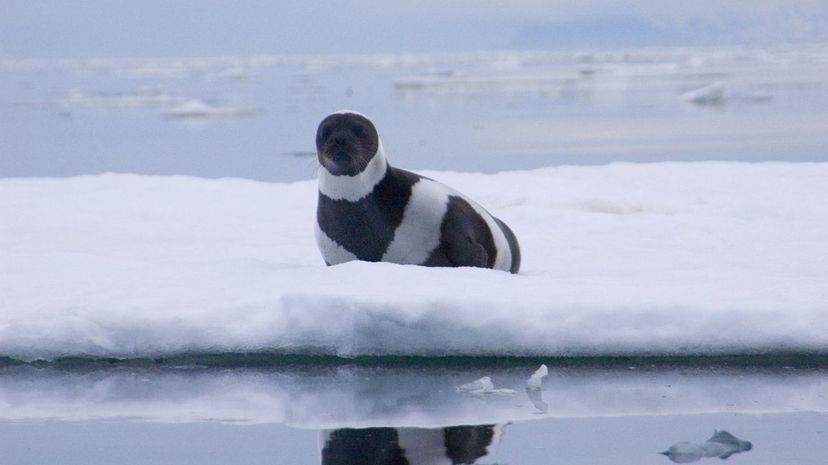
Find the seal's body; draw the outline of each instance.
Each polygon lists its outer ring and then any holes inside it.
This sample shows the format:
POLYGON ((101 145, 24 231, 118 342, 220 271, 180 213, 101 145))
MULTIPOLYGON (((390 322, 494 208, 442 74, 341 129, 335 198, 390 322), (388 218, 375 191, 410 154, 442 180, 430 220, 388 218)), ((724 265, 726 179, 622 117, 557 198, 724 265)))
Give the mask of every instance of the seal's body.
POLYGON ((376 261, 433 266, 470 266, 498 269, 517 273, 520 263, 520 250, 515 236, 507 226, 474 202, 448 187, 431 179, 388 165, 376 128, 365 116, 351 112, 339 112, 328 116, 320 123, 316 140, 320 165, 316 233, 317 242, 325 262, 331 265, 353 260, 376 261))

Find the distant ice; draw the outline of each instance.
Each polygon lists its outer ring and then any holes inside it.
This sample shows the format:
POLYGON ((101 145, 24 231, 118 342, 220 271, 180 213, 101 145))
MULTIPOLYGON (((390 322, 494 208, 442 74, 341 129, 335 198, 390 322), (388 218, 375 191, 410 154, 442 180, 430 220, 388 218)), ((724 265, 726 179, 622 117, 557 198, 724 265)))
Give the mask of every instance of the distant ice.
MULTIPOLYGON (((349 55, 264 55, 246 56, 65 59, 0 59, 0 70, 11 72, 42 72, 58 70, 78 75, 90 74, 126 79, 150 79, 160 82, 219 77, 227 79, 246 80, 269 73, 266 68, 280 67, 298 76, 317 78, 347 67, 381 70, 394 70, 393 85, 399 91, 408 93, 475 94, 584 92, 601 94, 608 89, 627 90, 680 85, 691 91, 723 82, 766 86, 765 90, 790 85, 825 85, 828 47, 817 45, 811 47, 759 49, 746 49, 738 47, 694 48, 641 48, 599 52, 591 50, 556 51, 498 51, 455 53, 412 53, 349 55)), ((762 96, 773 96, 766 91, 762 96)))
POLYGON ((683 93, 680 97, 683 101, 699 105, 722 105, 730 101, 741 102, 759 103, 771 101, 773 97, 770 93, 753 90, 735 90, 724 81, 717 81, 696 89, 683 93))
POLYGON ((240 116, 252 114, 254 111, 225 106, 219 106, 210 104, 198 99, 191 99, 172 108, 163 111, 162 114, 169 117, 178 118, 195 118, 218 117, 240 116))
POLYGON ((135 92, 111 93, 100 93, 93 95, 86 95, 79 89, 73 89, 68 97, 61 102, 71 105, 92 106, 137 106, 150 105, 173 104, 182 102, 182 98, 158 90, 144 89, 135 92))
POLYGON ((186 99, 156 89, 142 89, 131 92, 99 92, 91 94, 77 88, 72 88, 64 98, 26 101, 17 102, 18 106, 48 107, 55 106, 66 109, 78 107, 132 107, 172 105, 178 105, 186 101, 186 99))
POLYGON ((1 179, 0 189, 0 355, 28 360, 69 355, 144 357, 197 352, 269 351, 357 355, 522 355, 695 354, 828 350, 828 241, 828 204, 819 197, 828 183, 828 164, 742 163, 707 162, 553 168, 491 175, 436 172, 427 174, 471 196, 511 226, 522 243, 524 262, 520 275, 481 269, 450 269, 356 262, 325 268, 313 240, 316 182, 274 184, 245 180, 107 174, 63 179, 1 179))
POLYGON ((232 79, 245 80, 251 78, 251 71, 247 67, 241 66, 233 66, 225 69, 219 72, 218 75, 223 78, 232 79))
POLYGON ((435 75, 431 74, 401 78, 394 83, 395 89, 402 92, 427 92, 443 94, 539 93, 550 94, 558 94, 564 90, 578 87, 581 75, 570 71, 565 73, 526 74, 514 73, 495 75, 486 74, 474 76, 467 76, 454 73, 447 73, 435 75))
POLYGON ((726 88, 725 83, 721 81, 717 81, 700 88, 682 94, 681 98, 685 101, 697 104, 718 105, 722 104, 726 97, 726 88))

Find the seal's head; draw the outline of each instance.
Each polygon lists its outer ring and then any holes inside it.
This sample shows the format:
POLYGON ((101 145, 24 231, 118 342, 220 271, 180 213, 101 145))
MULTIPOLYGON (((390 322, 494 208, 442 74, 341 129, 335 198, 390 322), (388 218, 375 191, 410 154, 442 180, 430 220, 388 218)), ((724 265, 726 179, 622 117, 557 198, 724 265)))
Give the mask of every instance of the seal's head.
POLYGON ((334 176, 354 176, 362 172, 377 153, 379 146, 379 137, 376 128, 369 119, 358 113, 344 111, 331 114, 323 119, 318 128, 316 139, 317 152, 319 163, 334 176))

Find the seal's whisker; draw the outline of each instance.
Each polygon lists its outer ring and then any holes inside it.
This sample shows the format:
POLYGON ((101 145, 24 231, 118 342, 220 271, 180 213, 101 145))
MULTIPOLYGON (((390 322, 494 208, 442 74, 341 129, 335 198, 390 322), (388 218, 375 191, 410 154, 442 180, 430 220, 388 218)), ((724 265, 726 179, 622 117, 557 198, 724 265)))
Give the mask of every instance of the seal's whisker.
POLYGON ((315 178, 318 175, 321 164, 317 161, 319 160, 309 160, 306 166, 312 173, 315 178))

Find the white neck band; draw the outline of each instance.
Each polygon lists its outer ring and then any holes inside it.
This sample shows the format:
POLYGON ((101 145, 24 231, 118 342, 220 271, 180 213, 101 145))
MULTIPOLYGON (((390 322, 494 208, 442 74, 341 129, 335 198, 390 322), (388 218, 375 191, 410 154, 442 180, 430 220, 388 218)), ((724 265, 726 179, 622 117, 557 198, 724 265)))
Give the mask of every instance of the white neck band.
POLYGON ((357 201, 371 193, 376 185, 384 178, 388 167, 381 141, 378 141, 378 147, 376 153, 363 171, 353 176, 343 175, 337 176, 330 173, 324 166, 320 167, 318 179, 319 183, 319 191, 324 195, 334 200, 340 200, 357 201))

